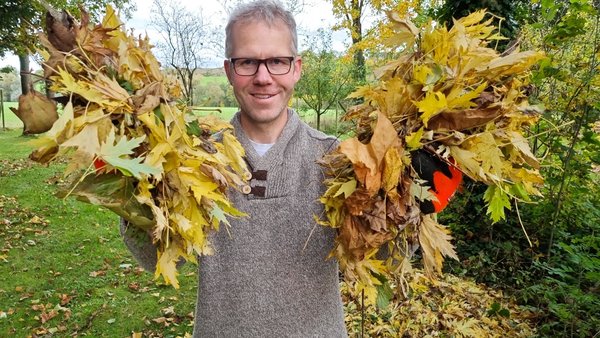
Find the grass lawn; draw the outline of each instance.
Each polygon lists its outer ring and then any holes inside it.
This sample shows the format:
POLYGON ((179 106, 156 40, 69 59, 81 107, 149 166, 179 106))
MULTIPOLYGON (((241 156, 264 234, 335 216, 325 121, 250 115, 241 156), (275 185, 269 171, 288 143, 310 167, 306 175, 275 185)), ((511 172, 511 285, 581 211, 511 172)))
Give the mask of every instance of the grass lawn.
POLYGON ((181 289, 156 285, 151 274, 141 271, 123 244, 119 234, 116 215, 108 211, 69 199, 61 200, 53 196, 56 184, 61 182, 59 173, 65 164, 56 164, 44 167, 26 159, 31 148, 25 143, 32 138, 20 136, 20 130, 0 131, 0 209, 0 275, 4 281, 0 285, 0 337, 13 337, 42 336, 53 333, 58 336, 130 337, 134 331, 155 337, 181 336, 192 331, 196 279, 195 266, 188 264, 181 270, 181 289))
POLYGON ((204 85, 216 83, 217 84, 224 84, 228 82, 227 77, 223 75, 224 76, 202 76, 200 79, 200 84, 204 85))
POLYGON ((16 128, 23 128, 23 124, 19 118, 8 108, 11 107, 17 107, 17 102, 4 102, 3 106, 4 120, 0 115, 0 129, 3 128, 15 129, 16 128))

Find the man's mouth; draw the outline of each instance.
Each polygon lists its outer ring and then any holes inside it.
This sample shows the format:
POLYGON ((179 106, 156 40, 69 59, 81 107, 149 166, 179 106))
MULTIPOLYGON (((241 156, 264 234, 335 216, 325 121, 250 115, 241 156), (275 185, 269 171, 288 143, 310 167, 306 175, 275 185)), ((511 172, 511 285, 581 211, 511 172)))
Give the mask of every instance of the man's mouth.
POLYGON ((276 95, 264 94, 253 94, 253 97, 260 99, 268 99, 276 95))

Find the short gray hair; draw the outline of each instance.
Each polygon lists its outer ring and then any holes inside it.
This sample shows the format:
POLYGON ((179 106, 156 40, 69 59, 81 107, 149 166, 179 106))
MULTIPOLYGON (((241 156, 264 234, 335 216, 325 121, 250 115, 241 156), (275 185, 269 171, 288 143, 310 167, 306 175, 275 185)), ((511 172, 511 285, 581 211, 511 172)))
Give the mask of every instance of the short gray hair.
POLYGON ((297 56, 298 46, 298 42, 296 24, 295 20, 292 14, 287 10, 283 6, 278 0, 258 0, 241 5, 231 13, 225 30, 226 34, 225 45, 225 54, 226 58, 230 58, 233 52, 232 39, 232 34, 233 26, 240 22, 263 22, 270 26, 274 25, 277 20, 281 20, 289 30, 292 42, 291 49, 293 56, 297 56))

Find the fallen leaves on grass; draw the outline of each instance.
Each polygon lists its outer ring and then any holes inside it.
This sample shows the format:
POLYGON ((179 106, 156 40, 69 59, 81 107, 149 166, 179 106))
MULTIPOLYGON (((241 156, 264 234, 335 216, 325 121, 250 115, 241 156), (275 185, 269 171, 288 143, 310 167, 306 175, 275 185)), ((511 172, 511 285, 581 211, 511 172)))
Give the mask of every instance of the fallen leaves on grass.
MULTIPOLYGON (((435 281, 427 278, 422 270, 415 270, 414 277, 410 282, 412 291, 407 298, 394 298, 386 308, 378 308, 374 305, 365 304, 364 313, 364 327, 365 337, 436 337, 440 336, 469 337, 532 337, 535 333, 534 320, 536 314, 515 304, 514 300, 507 297, 500 291, 489 289, 482 285, 446 273, 435 281)), ((363 313, 360 299, 354 299, 346 283, 342 283, 341 287, 346 311, 346 323, 351 336, 360 336, 363 313)))
POLYGON ((34 330, 37 334, 41 334, 38 332, 43 332, 47 331, 50 333, 55 330, 51 328, 47 328, 43 326, 45 324, 54 318, 60 315, 60 325, 57 326, 55 332, 58 332, 60 327, 64 327, 66 331, 66 327, 63 322, 70 320, 72 312, 70 308, 61 305, 60 302, 56 304, 51 303, 41 304, 36 302, 39 300, 32 300, 31 309, 36 312, 40 312, 38 314, 34 315, 34 319, 38 320, 42 325, 34 330))
POLYGON ((1 245, 0 252, 0 257, 3 262, 9 261, 9 253, 14 249, 26 250, 30 247, 37 245, 36 241, 31 238, 46 236, 48 232, 46 228, 50 222, 43 217, 35 214, 27 208, 22 208, 15 197, 0 195, 0 241, 1 245))
POLYGON ((157 324, 163 327, 168 328, 166 327, 177 326, 182 325, 193 326, 194 320, 194 314, 190 313, 183 315, 177 314, 174 306, 167 306, 169 307, 162 308, 161 311, 162 316, 154 318, 147 322, 147 325, 150 321, 157 324))
POLYGON ((89 273, 90 278, 91 277, 95 277, 93 278, 106 275, 106 270, 96 270, 98 271, 93 271, 89 273))
POLYGON ((0 160, 0 177, 5 177, 14 176, 18 174, 22 170, 28 169, 36 163, 28 159, 15 159, 13 160, 0 160))

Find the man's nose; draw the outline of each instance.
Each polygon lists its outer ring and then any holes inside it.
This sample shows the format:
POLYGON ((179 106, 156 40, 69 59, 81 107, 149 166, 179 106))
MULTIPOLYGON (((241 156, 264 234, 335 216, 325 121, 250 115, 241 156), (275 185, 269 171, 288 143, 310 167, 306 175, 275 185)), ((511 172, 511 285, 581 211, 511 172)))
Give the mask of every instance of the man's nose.
POLYGON ((265 62, 264 61, 259 63, 258 67, 257 72, 254 77, 256 82, 257 81, 262 81, 269 80, 271 79, 271 75, 269 71, 265 62))

